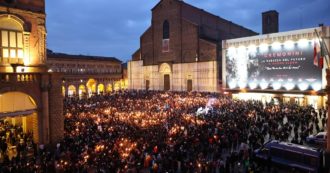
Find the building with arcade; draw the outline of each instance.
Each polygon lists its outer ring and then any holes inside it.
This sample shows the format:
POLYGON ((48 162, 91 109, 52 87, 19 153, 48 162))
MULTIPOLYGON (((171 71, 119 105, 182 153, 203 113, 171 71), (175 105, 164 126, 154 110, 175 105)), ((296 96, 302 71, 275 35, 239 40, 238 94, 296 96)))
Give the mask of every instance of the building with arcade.
POLYGON ((47 64, 49 71, 63 73, 62 84, 62 92, 63 96, 70 96, 89 97, 96 94, 102 94, 120 90, 127 89, 127 78, 124 77, 125 68, 122 68, 122 62, 116 58, 112 57, 89 56, 83 55, 72 55, 61 53, 56 53, 49 50, 47 52, 47 64))
POLYGON ((151 26, 140 36, 140 48, 133 54, 132 59, 128 64, 128 77, 129 89, 150 90, 194 91, 208 91, 213 92, 218 91, 221 85, 222 71, 221 48, 222 40, 256 35, 257 33, 222 18, 190 5, 180 0, 161 0, 152 10, 152 15, 151 26))
POLYGON ((267 33, 262 35, 225 40, 223 42, 223 68, 223 90, 230 94, 235 98, 242 99, 251 99, 260 100, 263 102, 273 102, 296 103, 300 105, 312 105, 316 108, 326 107, 327 100, 326 89, 327 82, 326 77, 326 70, 327 62, 322 58, 321 47, 323 47, 323 51, 329 50, 330 40, 330 27, 322 26, 320 27, 275 33, 267 33))
POLYGON ((13 125, 22 126, 23 132, 32 132, 34 142, 41 144, 55 143, 63 137, 64 128, 63 103, 63 98, 61 94, 61 74, 55 73, 49 73, 46 66, 47 57, 46 56, 46 32, 45 23, 46 19, 45 10, 45 0, 39 0, 27 1, 25 0, 0 0, 0 122, 8 122, 13 125))

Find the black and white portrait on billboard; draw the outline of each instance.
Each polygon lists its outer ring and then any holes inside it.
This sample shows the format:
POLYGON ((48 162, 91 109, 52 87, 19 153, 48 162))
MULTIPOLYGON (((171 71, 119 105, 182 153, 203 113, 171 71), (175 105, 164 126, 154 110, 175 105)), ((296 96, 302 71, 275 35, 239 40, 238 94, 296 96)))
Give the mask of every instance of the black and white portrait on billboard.
POLYGON ((284 89, 288 90, 297 89, 305 90, 312 87, 312 85, 319 85, 312 88, 321 88, 318 86, 322 85, 322 69, 314 65, 313 61, 314 47, 313 40, 305 40, 297 42, 290 42, 291 45, 280 43, 265 44, 257 46, 249 46, 245 47, 241 46, 237 48, 233 47, 228 48, 226 52, 226 80, 228 88, 245 88, 249 87, 254 89, 258 87, 264 89, 270 87, 273 89, 284 89), (298 87, 301 86, 307 86, 309 87, 298 87))

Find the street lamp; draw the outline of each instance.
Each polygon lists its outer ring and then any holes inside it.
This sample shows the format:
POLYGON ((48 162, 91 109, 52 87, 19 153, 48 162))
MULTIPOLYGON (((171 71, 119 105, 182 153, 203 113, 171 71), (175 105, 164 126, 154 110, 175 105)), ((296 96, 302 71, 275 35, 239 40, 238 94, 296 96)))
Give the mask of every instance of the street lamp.
MULTIPOLYGON (((330 56, 328 48, 326 43, 326 39, 322 39, 324 40, 321 42, 319 34, 317 30, 315 28, 315 31, 316 35, 321 47, 321 55, 323 50, 324 56, 324 61, 325 59, 327 69, 326 70, 326 79, 327 83, 326 87, 327 97, 328 98, 327 103, 328 118, 327 123, 327 145, 325 155, 325 163, 330 163, 330 140, 329 136, 330 132, 330 100, 329 102, 330 96, 330 69, 329 58, 330 56)), ((328 164, 325 165, 325 166, 328 171, 330 170, 330 165, 328 164)), ((323 29, 323 27, 320 28, 323 29)))
POLYGON ((14 74, 15 73, 17 72, 17 67, 23 65, 18 63, 12 63, 14 64, 9 64, 12 66, 14 74))
MULTIPOLYGON (((326 78, 327 82, 326 89, 328 99, 327 102, 328 115, 327 126, 327 144, 325 158, 325 163, 329 163, 330 162, 330 140, 329 136, 330 132, 330 100, 329 102, 330 96, 330 69, 329 58, 330 56, 328 48, 326 43, 326 39, 323 39, 322 43, 320 37, 318 30, 317 32, 316 28, 314 31, 317 37, 318 42, 320 43, 321 49, 321 55, 323 50, 324 56, 324 61, 325 59, 327 69, 326 70, 326 78)), ((329 164, 327 165, 326 166, 329 171, 330 167, 329 164)), ((321 32, 323 28, 321 25, 321 32)), ((328 42, 330 41, 327 38, 328 42)))

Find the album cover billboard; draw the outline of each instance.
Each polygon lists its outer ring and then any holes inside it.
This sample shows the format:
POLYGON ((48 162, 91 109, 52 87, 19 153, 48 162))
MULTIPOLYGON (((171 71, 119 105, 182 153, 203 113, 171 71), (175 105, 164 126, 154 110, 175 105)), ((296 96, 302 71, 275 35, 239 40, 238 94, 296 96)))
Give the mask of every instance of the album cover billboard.
POLYGON ((250 83, 255 83, 256 87, 262 84, 267 85, 265 88, 274 88, 273 84, 278 84, 283 87, 288 83, 292 83, 292 85, 296 86, 302 83, 310 86, 317 83, 321 85, 322 81, 322 69, 315 65, 314 64, 314 41, 306 41, 304 44, 293 43, 290 45, 281 44, 275 45, 267 45, 256 47, 252 46, 248 47, 230 48, 226 50, 226 79, 227 85, 231 88, 244 87, 248 88, 250 83))

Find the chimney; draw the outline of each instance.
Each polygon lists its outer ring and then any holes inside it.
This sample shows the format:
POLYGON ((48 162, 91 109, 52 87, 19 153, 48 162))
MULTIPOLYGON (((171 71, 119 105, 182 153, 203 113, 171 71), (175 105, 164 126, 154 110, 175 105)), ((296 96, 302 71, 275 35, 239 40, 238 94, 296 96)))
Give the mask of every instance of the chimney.
POLYGON ((275 33, 279 32, 279 13, 275 10, 271 10, 262 13, 262 34, 266 34, 275 33))

